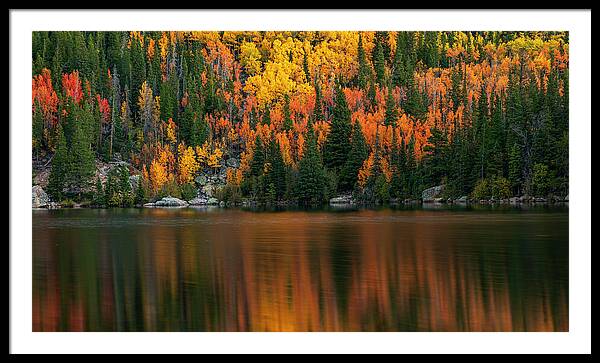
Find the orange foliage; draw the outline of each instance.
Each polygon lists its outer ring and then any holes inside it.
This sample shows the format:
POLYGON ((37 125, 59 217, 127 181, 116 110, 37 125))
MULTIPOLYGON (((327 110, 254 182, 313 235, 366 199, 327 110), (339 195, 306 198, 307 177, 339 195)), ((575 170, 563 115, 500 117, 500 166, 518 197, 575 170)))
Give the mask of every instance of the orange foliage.
POLYGON ((79 71, 74 71, 69 74, 63 74, 62 78, 62 82, 63 90, 65 93, 66 97, 70 97, 74 102, 78 104, 81 100, 83 96, 81 81, 79 78, 79 71))
POLYGON ((56 111, 57 113, 58 97, 52 86, 51 75, 50 71, 48 69, 44 68, 41 73, 32 79, 32 106, 35 107, 37 103, 41 109, 44 118, 51 126, 55 125, 57 118, 56 111))

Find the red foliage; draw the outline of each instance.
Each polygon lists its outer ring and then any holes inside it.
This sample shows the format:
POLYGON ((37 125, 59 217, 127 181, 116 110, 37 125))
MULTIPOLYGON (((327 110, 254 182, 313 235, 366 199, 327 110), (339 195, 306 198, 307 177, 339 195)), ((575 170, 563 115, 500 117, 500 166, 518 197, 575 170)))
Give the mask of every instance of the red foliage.
POLYGON ((98 102, 99 112, 100 110, 101 118, 103 123, 107 123, 110 119, 110 117, 111 109, 108 100, 105 98, 103 98, 98 94, 97 93, 96 98, 98 102))
POLYGON ((79 104, 83 96, 81 81, 79 77, 79 71, 74 71, 70 74, 63 74, 62 78, 62 82, 63 90, 66 96, 67 97, 71 97, 75 103, 79 104))
POLYGON ((51 78, 51 74, 48 69, 44 68, 41 74, 34 77, 32 81, 32 105, 35 109, 37 103, 38 107, 40 107, 44 119, 52 126, 56 123, 57 117, 56 115, 58 103, 58 98, 56 93, 53 88, 51 78))

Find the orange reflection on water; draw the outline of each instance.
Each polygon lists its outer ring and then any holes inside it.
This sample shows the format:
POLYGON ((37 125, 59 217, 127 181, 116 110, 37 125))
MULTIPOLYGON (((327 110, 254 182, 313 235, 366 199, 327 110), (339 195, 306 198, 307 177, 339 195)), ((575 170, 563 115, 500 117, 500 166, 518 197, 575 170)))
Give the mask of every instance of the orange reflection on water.
MULTIPOLYGON (((86 219, 88 226, 79 228, 36 228, 34 215, 34 262, 33 331, 109 330, 176 331, 568 331, 568 263, 567 216, 563 214, 504 215, 422 211, 360 211, 344 213, 312 213, 304 212, 258 213, 239 211, 211 212, 188 210, 144 210, 109 228, 95 225, 93 215, 86 219)), ((44 223, 54 223, 56 217, 43 215, 44 223)))

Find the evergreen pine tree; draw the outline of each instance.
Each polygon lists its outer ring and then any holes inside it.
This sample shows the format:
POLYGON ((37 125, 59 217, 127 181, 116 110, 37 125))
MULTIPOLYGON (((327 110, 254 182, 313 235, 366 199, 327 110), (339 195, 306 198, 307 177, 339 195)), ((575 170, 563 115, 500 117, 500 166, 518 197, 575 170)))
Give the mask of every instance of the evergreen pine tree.
POLYGON ((396 121, 398 117, 398 112, 394 97, 393 96, 392 85, 388 89, 388 94, 386 100, 385 111, 384 126, 396 126, 396 121))
POLYGON ((50 176, 49 178, 48 191, 51 197, 56 201, 60 201, 64 196, 63 191, 65 187, 66 179, 70 171, 70 156, 62 126, 59 122, 57 129, 58 137, 56 150, 52 160, 52 166, 50 176))
POLYGON ((263 174, 264 165, 265 161, 264 152, 264 145, 260 136, 261 135, 257 135, 255 141, 253 156, 251 167, 251 175, 257 177, 263 174))
POLYGON ((98 207, 102 207, 105 206, 105 194, 100 178, 97 178, 92 202, 94 206, 98 207))
POLYGON ((325 174, 319 153, 317 149, 315 138, 312 133, 309 132, 302 159, 299 164, 298 197, 300 203, 304 205, 320 205, 324 200, 326 191, 325 174))
POLYGON ((339 169, 345 164, 347 156, 350 150, 350 140, 351 128, 350 111, 348 107, 344 93, 338 83, 336 90, 336 100, 333 112, 333 116, 331 124, 331 130, 324 146, 325 163, 328 168, 339 169))
POLYGON ((355 122, 352 133, 351 149, 346 162, 340 173, 339 180, 339 190, 346 191, 354 189, 358 177, 358 173, 368 155, 368 151, 366 143, 360 124, 355 122))
POLYGON ((370 69, 367 60, 365 51, 363 47, 362 39, 362 35, 359 33, 358 52, 358 85, 360 89, 366 90, 370 77, 370 69))
POLYGON ((271 165, 271 169, 269 175, 269 184, 273 184, 274 187, 275 199, 279 200, 283 197, 286 191, 286 168, 281 151, 274 137, 270 142, 269 151, 269 160, 271 165))
POLYGON ((290 102, 289 95, 286 94, 284 97, 284 110, 283 130, 288 131, 292 130, 293 124, 293 122, 291 118, 290 106, 290 102))
POLYGON ((375 71, 377 83, 381 85, 385 84, 385 63, 383 46, 380 42, 376 42, 376 45, 374 50, 374 54, 373 63, 375 71))

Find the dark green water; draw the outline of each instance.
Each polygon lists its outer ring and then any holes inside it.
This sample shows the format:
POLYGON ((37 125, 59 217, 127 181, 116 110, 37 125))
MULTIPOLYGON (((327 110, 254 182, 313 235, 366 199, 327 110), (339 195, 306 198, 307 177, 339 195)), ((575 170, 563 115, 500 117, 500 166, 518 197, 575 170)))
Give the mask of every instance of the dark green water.
POLYGON ((568 208, 498 209, 416 209, 260 212, 222 209, 33 210, 33 331, 568 331, 568 208))

